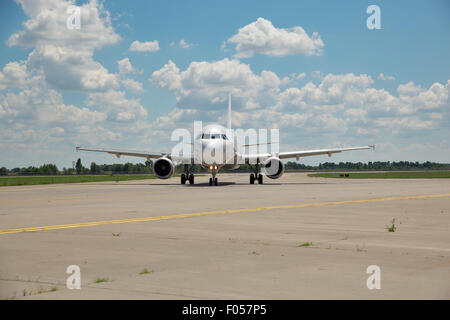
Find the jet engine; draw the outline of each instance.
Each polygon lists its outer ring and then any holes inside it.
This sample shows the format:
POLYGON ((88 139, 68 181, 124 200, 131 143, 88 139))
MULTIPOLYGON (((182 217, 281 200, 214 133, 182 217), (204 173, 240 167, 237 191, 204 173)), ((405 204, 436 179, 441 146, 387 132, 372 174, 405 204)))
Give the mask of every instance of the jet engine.
POLYGON ((159 158, 154 162, 153 167, 153 171, 156 176, 161 179, 167 179, 171 177, 174 171, 174 167, 173 163, 170 159, 164 157, 160 158, 159 158))
POLYGON ((276 157, 272 157, 268 159, 263 163, 262 171, 266 176, 272 179, 277 179, 281 177, 284 172, 284 166, 280 159, 276 157))

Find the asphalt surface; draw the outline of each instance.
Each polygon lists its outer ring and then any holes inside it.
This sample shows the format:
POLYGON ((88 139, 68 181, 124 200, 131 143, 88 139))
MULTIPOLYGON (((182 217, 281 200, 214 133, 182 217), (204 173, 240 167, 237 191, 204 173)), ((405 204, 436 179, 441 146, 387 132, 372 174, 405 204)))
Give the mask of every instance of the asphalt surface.
POLYGON ((74 184, 0 187, 0 299, 450 299, 450 179, 361 180, 316 178, 290 173, 277 180, 264 179, 264 185, 249 185, 247 174, 219 174, 219 186, 207 186, 208 176, 196 177, 196 185, 179 185, 179 179, 74 184), (81 272, 81 290, 66 289, 66 270, 69 265, 79 265, 81 272), (381 288, 369 290, 366 283, 370 275, 366 272, 369 265, 379 266, 381 288), (388 232, 394 218, 396 231, 388 232), (108 281, 96 283, 102 277, 108 281))

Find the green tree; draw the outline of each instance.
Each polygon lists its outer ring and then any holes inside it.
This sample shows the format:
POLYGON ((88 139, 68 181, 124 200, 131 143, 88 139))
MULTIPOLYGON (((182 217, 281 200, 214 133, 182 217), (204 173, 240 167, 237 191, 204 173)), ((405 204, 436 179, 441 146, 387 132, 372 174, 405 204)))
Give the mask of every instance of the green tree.
POLYGON ((7 168, 5 167, 1 167, 0 170, 0 175, 2 176, 6 176, 8 172, 7 168))
POLYGON ((95 162, 91 162, 90 169, 90 170, 92 174, 96 174, 100 173, 100 168, 95 162))
POLYGON ((123 164, 114 164, 111 166, 111 170, 113 174, 120 173, 122 173, 124 171, 123 168, 123 164))
POLYGON ((58 174, 58 170, 56 165, 52 164, 45 164, 41 166, 40 165, 39 172, 40 174, 47 175, 54 175, 58 174))
POLYGON ((65 175, 73 175, 75 172, 76 171, 72 168, 64 168, 63 173, 65 175))
POLYGON ((78 159, 75 166, 77 174, 81 174, 82 169, 82 165, 81 160, 79 157, 78 159))

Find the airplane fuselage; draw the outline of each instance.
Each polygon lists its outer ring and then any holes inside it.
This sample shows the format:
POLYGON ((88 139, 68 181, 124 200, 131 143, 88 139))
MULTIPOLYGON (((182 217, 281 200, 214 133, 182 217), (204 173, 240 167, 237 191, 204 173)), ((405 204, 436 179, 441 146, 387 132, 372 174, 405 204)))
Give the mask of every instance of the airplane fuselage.
POLYGON ((239 163, 242 163, 240 154, 237 151, 235 144, 229 139, 224 131, 218 126, 214 126, 214 130, 210 130, 203 132, 200 138, 194 142, 194 162, 207 169, 217 171, 222 168, 227 169, 235 169, 239 167, 239 163))

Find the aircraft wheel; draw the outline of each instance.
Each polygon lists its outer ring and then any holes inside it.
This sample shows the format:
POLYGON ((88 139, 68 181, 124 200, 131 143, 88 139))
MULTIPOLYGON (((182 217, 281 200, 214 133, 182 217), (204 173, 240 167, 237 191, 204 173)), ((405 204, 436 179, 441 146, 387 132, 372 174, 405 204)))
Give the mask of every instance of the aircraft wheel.
POLYGON ((250 184, 254 184, 255 181, 255 177, 253 173, 250 175, 250 184))
POLYGON ((195 175, 191 174, 189 176, 189 182, 192 186, 194 183, 194 176, 195 175))
POLYGON ((212 178, 209 178, 209 186, 212 186, 212 178))
POLYGON ((183 172, 183 174, 181 174, 181 184, 185 184, 187 179, 186 180, 186 176, 183 172))
POLYGON ((258 176, 258 182, 259 184, 263 184, 263 176, 264 175, 260 174, 258 176))
POLYGON ((218 178, 215 178, 214 181, 215 186, 219 185, 218 184, 218 178))

